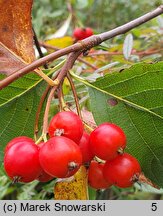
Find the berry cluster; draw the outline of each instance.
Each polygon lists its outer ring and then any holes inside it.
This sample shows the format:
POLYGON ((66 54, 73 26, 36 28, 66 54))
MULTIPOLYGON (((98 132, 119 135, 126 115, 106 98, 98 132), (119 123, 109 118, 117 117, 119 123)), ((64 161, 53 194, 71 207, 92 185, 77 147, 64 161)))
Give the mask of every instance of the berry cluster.
POLYGON ((89 168, 88 176, 88 180, 91 187, 98 189, 106 188, 112 185, 118 186, 119 187, 124 188, 132 186, 134 182, 138 181, 141 170, 139 163, 136 158, 129 154, 124 152, 126 145, 126 138, 125 134, 122 129, 118 126, 114 124, 110 123, 103 123, 96 128, 90 135, 90 145, 93 152, 96 156, 104 162, 100 163, 96 161, 92 161, 89 168))
POLYGON ((69 177, 75 174, 80 167, 84 158, 82 156, 82 152, 86 152, 85 161, 90 156, 86 149, 87 147, 84 142, 88 139, 87 134, 83 133, 83 124, 80 118, 75 113, 71 112, 60 112, 52 118, 49 127, 49 133, 50 139, 45 143, 41 143, 37 146, 32 139, 24 136, 15 138, 8 143, 5 149, 4 163, 4 167, 7 174, 13 181, 30 182, 36 179, 40 181, 45 182, 50 180, 54 178, 64 178, 69 177))
POLYGON ((77 40, 82 40, 93 35, 93 30, 91 28, 87 27, 85 28, 76 28, 73 33, 74 38, 77 40))
POLYGON ((46 182, 54 178, 66 178, 72 176, 77 172, 81 165, 89 165, 88 172, 88 181, 90 186, 96 189, 106 188, 114 184, 115 185, 121 187, 129 187, 136 181, 141 171, 138 161, 132 156, 122 152, 126 146, 126 137, 122 129, 114 124, 108 123, 104 123, 100 125, 89 135, 84 130, 82 121, 75 113, 67 111, 60 112, 53 117, 49 125, 49 139, 46 143, 42 142, 37 146, 32 139, 24 136, 15 138, 8 143, 5 149, 4 166, 6 173, 13 181, 30 182, 36 179, 42 182, 46 182), (98 159, 105 160, 105 163, 99 162, 93 158, 98 159))

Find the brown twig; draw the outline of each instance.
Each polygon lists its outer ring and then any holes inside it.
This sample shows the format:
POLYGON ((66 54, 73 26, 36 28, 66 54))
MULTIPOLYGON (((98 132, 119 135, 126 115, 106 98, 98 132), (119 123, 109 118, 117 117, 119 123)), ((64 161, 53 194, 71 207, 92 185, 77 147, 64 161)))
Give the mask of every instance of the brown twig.
MULTIPOLYGON (((154 54, 156 54, 162 51, 163 49, 155 50, 148 49, 150 50, 141 51, 137 51, 133 50, 131 53, 131 54, 135 54, 141 56, 149 55, 154 54)), ((123 55, 123 52, 115 52, 103 51, 99 51, 97 52, 93 52, 88 54, 88 56, 93 57, 93 56, 104 55, 109 55, 107 56, 116 55, 123 55)))
POLYGON ((78 60, 79 61, 90 67, 95 70, 97 70, 99 68, 97 67, 83 59, 84 58, 79 57, 78 60))
POLYGON ((60 108, 60 111, 63 111, 67 110, 67 106, 64 100, 63 92, 62 87, 63 81, 62 81, 59 86, 58 89, 58 96, 60 108))
MULTIPOLYGON (((83 58, 79 57, 78 60, 80 62, 81 62, 95 70, 98 69, 98 68, 85 60, 83 58)), ((40 45, 47 49, 58 50, 60 49, 52 45, 47 44, 43 42, 40 42, 40 45)))
POLYGON ((54 86, 51 90, 47 100, 46 106, 44 114, 43 123, 42 135, 45 142, 47 141, 46 138, 46 136, 48 132, 48 118, 50 107, 50 105, 54 95, 54 93, 58 87, 59 86, 54 86))
MULTIPOLYGON (((88 57, 92 57, 100 55, 106 55, 110 56, 115 55, 123 55, 123 52, 115 51, 116 52, 104 51, 100 51, 102 50, 98 51, 90 52, 88 55, 88 57)), ((163 49, 158 49, 158 50, 154 48, 155 49, 151 49, 151 48, 149 49, 144 51, 140 51, 132 50, 131 54, 135 54, 141 56, 155 54, 160 52, 163 51, 163 49)), ((45 47, 47 49, 58 50, 60 49, 52 45, 48 44, 45 43, 41 41, 42 42, 39 42, 41 46, 45 47)), ((84 59, 79 57, 78 60, 82 62, 96 70, 97 68, 97 67, 84 60, 84 59)))
POLYGON ((48 132, 48 116, 50 108, 50 105, 55 92, 60 84, 63 80, 67 73, 73 66, 76 60, 81 53, 81 51, 77 51, 79 52, 75 52, 70 54, 69 55, 67 59, 67 60, 61 70, 56 79, 58 83, 58 85, 57 85, 52 88, 47 100, 47 102, 44 115, 43 124, 43 130, 42 135, 44 139, 45 142, 46 140, 46 136, 48 132))
POLYGON ((77 43, 73 45, 60 50, 43 57, 37 60, 36 60, 30 64, 19 70, 11 74, 11 75, 4 79, 0 81, 0 89, 2 89, 7 86, 14 81, 28 73, 32 71, 40 66, 44 65, 44 64, 54 60, 60 57, 68 54, 73 52, 81 50, 81 52, 97 45, 102 41, 100 40, 99 36, 93 36, 77 43))
MULTIPOLYGON (((32 30, 33 28, 33 37, 36 48, 39 54, 40 58, 44 57, 44 56, 41 49, 37 36, 35 31, 33 27, 32 30)), ((46 69, 48 69, 48 66, 45 62, 44 67, 46 69)))
POLYGON ((63 105, 63 99, 62 101, 63 97, 62 84, 63 83, 61 83, 58 88, 58 93, 59 107, 60 111, 63 111, 64 110, 63 105))
POLYGON ((94 35, 70 46, 55 52, 43 57, 44 58, 39 59, 28 65, 18 71, 15 72, 6 78, 0 81, 0 89, 2 89, 7 86, 15 80, 22 76, 47 63, 66 54, 73 53, 80 50, 82 52, 86 50, 88 50, 93 47, 100 44, 102 42, 121 34, 123 34, 136 27, 146 22, 163 13, 163 5, 160 5, 159 7, 152 11, 136 19, 116 28, 110 31, 106 32, 96 35, 94 35))
POLYGON ((74 98, 76 106, 76 109, 78 114, 81 119, 82 119, 82 117, 79 103, 77 94, 75 86, 73 81, 69 73, 67 73, 67 78, 70 84, 71 88, 74 98))
POLYGON ((79 57, 82 52, 83 51, 76 51, 78 52, 73 52, 69 54, 66 61, 61 70, 56 79, 56 80, 59 84, 67 74, 67 73, 73 66, 73 65, 78 57, 79 57))
MULTIPOLYGON (((45 90, 40 100, 37 110, 35 118, 34 131, 35 140, 36 140, 39 129, 38 127, 39 121, 40 113, 42 109, 43 104, 51 87, 52 86, 48 85, 45 90)), ((54 74, 56 75, 52 77, 52 80, 55 80, 58 75, 60 71, 58 71, 54 74)))
POLYGON ((71 3, 69 2, 71 1, 67 1, 67 8, 69 12, 72 16, 72 22, 73 28, 75 28, 76 18, 76 16, 73 8, 71 3))
POLYGON ((57 51, 60 50, 59 48, 50 44, 48 44, 42 41, 39 41, 40 46, 44 47, 45 49, 49 49, 57 51))
POLYGON ((39 130, 38 125, 39 121, 40 113, 42 109, 42 107, 46 97, 47 97, 47 95, 51 87, 48 85, 45 90, 40 100, 37 110, 35 119, 34 130, 34 136, 36 141, 37 139, 37 135, 39 130))

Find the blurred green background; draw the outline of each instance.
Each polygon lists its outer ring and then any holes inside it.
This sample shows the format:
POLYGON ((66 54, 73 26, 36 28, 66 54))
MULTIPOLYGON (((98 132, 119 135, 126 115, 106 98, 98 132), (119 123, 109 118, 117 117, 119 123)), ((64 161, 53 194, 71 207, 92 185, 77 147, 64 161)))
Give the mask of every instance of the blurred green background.
MULTIPOLYGON (((152 1, 146 0, 140 1, 142 0, 66 0, 35 0, 33 8, 33 21, 34 27, 36 32, 39 37, 43 37, 48 34, 57 30, 68 16, 69 14, 69 5, 71 5, 73 9, 76 20, 76 25, 90 26, 97 32, 101 32, 109 30, 115 27, 125 23, 155 8, 162 3, 162 0, 158 0, 152 1)), ((72 25, 68 32, 71 33, 71 31, 72 25)))

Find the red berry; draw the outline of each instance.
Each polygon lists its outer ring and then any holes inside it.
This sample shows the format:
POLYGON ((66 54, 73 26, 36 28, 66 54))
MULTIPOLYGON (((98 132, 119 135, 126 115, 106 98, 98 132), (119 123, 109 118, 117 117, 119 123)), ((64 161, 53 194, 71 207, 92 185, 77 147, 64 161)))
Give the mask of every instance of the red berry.
POLYGON ((141 171, 140 165, 136 158, 135 159, 132 155, 125 153, 122 155, 118 155, 117 157, 110 161, 107 161, 105 164, 103 172, 105 179, 110 182, 116 186, 123 188, 129 187, 132 186, 135 181, 138 180, 139 175, 141 171))
MULTIPOLYGON (((41 168, 41 172, 37 179, 38 181, 43 182, 47 182, 53 179, 54 179, 54 177, 46 173, 43 169, 44 168, 41 168)), ((42 148, 45 143, 44 142, 41 142, 41 144, 40 142, 38 146, 40 151, 41 147, 42 148)))
POLYGON ((76 173, 80 166, 82 162, 82 155, 79 147, 76 143, 69 139, 65 137, 53 137, 46 142, 40 150, 40 156, 39 154, 40 162, 40 163, 45 172, 46 172, 50 175, 55 177, 62 178, 68 177, 76 173))
POLYGON ((38 148, 41 149, 45 143, 46 142, 41 142, 38 144, 38 148))
POLYGON ((105 180, 104 175, 103 177, 103 172, 104 164, 96 162, 97 161, 92 161, 88 170, 88 182, 91 187, 97 189, 102 189, 110 187, 112 184, 105 180))
POLYGON ((54 177, 48 174, 42 169, 40 174, 37 179, 38 181, 43 182, 47 182, 53 179, 54 179, 54 177))
POLYGON ((83 162, 84 163, 90 162, 94 157, 95 156, 92 151, 91 148, 89 140, 89 135, 85 132, 83 132, 83 135, 80 141, 79 142, 79 146, 82 154, 83 162))
POLYGON ((86 37, 89 37, 93 35, 93 30, 91 28, 87 27, 86 30, 86 37))
POLYGON ((21 142, 16 143, 13 145, 6 151, 4 159, 4 167, 7 174, 15 183, 15 181, 26 182, 30 182, 36 179, 40 173, 41 169, 39 161, 39 150, 37 146, 34 142, 27 139, 21 142))
POLYGON ((93 35, 93 30, 91 28, 87 27, 88 28, 76 28, 73 33, 74 38, 76 38, 78 40, 82 40, 93 35))
POLYGON ((74 38, 78 39, 76 40, 81 40, 82 36, 82 33, 81 28, 76 28, 73 33, 74 38))
POLYGON ((92 150, 96 156, 103 160, 109 160, 115 158, 126 146, 126 138, 125 134, 122 129, 118 126, 114 124, 108 123, 104 123, 100 125, 90 134, 90 141, 92 149, 92 150))
POLYGON ((64 111, 56 114, 52 119, 49 126, 49 133, 50 137, 59 136, 64 136, 70 139, 71 139, 77 143, 78 143, 82 136, 83 132, 83 125, 81 119, 75 113, 68 111, 64 111))
POLYGON ((20 142, 23 144, 24 142, 25 140, 25 142, 28 141, 31 143, 33 143, 33 140, 30 138, 25 136, 22 136, 14 138, 6 145, 4 152, 5 154, 6 152, 11 146, 20 142))

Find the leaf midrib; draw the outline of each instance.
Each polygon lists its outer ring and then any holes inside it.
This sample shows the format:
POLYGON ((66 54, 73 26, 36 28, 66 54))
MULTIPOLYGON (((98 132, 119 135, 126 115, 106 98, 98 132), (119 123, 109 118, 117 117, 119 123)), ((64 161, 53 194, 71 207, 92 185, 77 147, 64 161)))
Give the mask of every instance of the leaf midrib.
POLYGON ((93 85, 82 78, 78 77, 77 75, 72 72, 70 72, 73 77, 77 80, 92 88, 93 88, 101 92, 113 97, 113 98, 117 98, 116 99, 121 101, 128 105, 143 111, 150 113, 150 114, 155 116, 163 120, 163 117, 156 113, 146 108, 136 104, 130 101, 118 96, 113 94, 114 93, 110 93, 104 90, 99 88, 99 87, 93 85))
POLYGON ((18 94, 5 102, 0 105, 0 108, 10 102, 23 95, 30 90, 37 86, 43 79, 42 78, 40 79, 32 85, 30 86, 31 87, 23 91, 19 94, 18 94))

